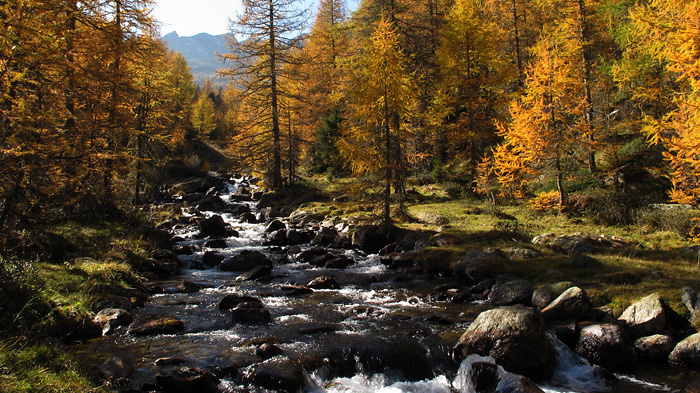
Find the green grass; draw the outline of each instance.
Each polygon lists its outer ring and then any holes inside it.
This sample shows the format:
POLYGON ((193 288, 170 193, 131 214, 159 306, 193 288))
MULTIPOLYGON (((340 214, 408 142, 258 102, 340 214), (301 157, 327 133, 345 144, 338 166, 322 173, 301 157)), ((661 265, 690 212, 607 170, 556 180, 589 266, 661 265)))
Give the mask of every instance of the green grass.
POLYGON ((108 392, 108 390, 94 385, 80 368, 79 364, 58 347, 50 344, 39 344, 26 347, 22 347, 14 343, 0 341, 0 390, 4 393, 22 393, 45 392, 49 393, 86 392, 108 392))

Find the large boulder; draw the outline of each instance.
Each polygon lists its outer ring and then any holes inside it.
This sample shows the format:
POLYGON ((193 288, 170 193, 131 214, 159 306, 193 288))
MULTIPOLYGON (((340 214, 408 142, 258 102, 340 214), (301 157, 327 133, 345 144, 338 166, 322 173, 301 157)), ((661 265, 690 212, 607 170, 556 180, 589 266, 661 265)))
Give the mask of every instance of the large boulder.
POLYGON ((587 312, 591 305, 590 299, 585 291, 578 287, 571 287, 565 291, 547 306, 542 311, 542 315, 547 321, 558 320, 578 320, 587 312))
POLYGON ((694 323, 700 320, 700 304, 698 292, 693 289, 689 288, 684 288, 681 298, 682 301, 689 311, 690 313, 690 323, 694 323))
POLYGON ((189 367, 181 367, 176 369, 166 370, 157 374, 156 378, 156 382, 162 393, 189 393, 193 392, 202 393, 219 393, 218 389, 219 379, 210 372, 199 368, 189 367))
POLYGON ((501 378, 494 393, 545 393, 542 389, 530 379, 524 376, 512 373, 505 373, 501 378))
POLYGON ((533 287, 529 281, 521 279, 511 281, 494 285, 490 294, 488 295, 488 299, 492 304, 501 305, 524 304, 528 305, 530 304, 533 292, 533 287))
POLYGON ((200 220, 199 225, 200 233, 202 236, 221 237, 226 234, 226 224, 223 219, 220 215, 212 215, 214 216, 200 220))
POLYGON ((507 370, 538 380, 546 379, 552 376, 555 365, 555 355, 553 346, 545 332, 543 319, 539 313, 532 308, 517 305, 498 308, 483 312, 478 316, 461 337, 455 349, 455 355, 459 361, 471 354, 478 354, 484 356, 492 356, 496 362, 507 370))
POLYGON ((241 303, 231 310, 233 321, 237 323, 252 324, 265 324, 273 322, 270 312, 264 308, 261 303, 251 302, 253 303, 241 303))
POLYGON ((639 360, 647 362, 659 362, 666 361, 673 350, 676 344, 673 339, 673 338, 667 335, 656 334, 656 335, 638 338, 634 343, 636 352, 639 360))
POLYGON ((663 301, 659 295, 655 293, 643 298, 626 309, 619 319, 625 323, 630 328, 631 334, 635 337, 642 337, 662 333, 666 325, 666 308, 663 301))
POLYGON ((275 232, 282 229, 286 229, 286 226, 282 221, 278 220, 272 220, 267 226, 265 230, 265 233, 270 233, 275 232))
POLYGON ((303 391, 305 384, 305 374, 302 366, 297 362, 285 357, 278 356, 257 364, 247 367, 242 374, 244 383, 267 389, 272 391, 287 392, 298 392, 303 391))
POLYGON ((636 359, 634 345, 626 335, 621 327, 615 324, 590 324, 582 328, 576 347, 576 352, 583 357, 589 360, 591 363, 599 365, 613 371, 628 370, 636 367, 636 359))
POLYGON ((668 358, 670 363, 689 368, 693 368, 695 369, 700 368, 700 333, 696 333, 688 337, 677 344, 671 353, 668 358))
POLYGON ((162 317, 144 316, 134 321, 129 327, 129 333, 138 336, 143 336, 163 334, 174 334, 178 333, 184 329, 184 324, 182 320, 172 317, 162 317))
POLYGON ((219 265, 220 270, 224 271, 243 272, 249 271, 258 266, 267 266, 271 268, 273 266, 273 262, 267 256, 260 252, 249 250, 245 250, 240 253, 226 259, 219 265))
POLYGON ((307 286, 312 289, 318 289, 316 290, 325 289, 339 289, 341 288, 339 284, 333 277, 327 276, 321 276, 316 278, 309 282, 307 286))
POLYGON ((214 211, 219 212, 223 210, 225 206, 224 201, 219 197, 214 195, 198 194, 191 194, 183 196, 183 200, 186 202, 186 206, 191 206, 196 208, 201 211, 214 211))
POLYGON ((545 284, 536 289, 533 293, 532 298, 532 305, 541 308, 545 308, 565 291, 575 285, 569 281, 565 281, 561 282, 549 284, 545 284))
POLYGON ((376 253, 385 246, 391 242, 384 230, 380 226, 372 225, 363 225, 356 228, 352 236, 352 246, 360 249, 368 253, 376 253))
POLYGON ((218 308, 222 311, 229 311, 235 308, 242 303, 260 303, 262 309, 262 302, 260 299, 250 296, 234 294, 228 294, 219 302, 218 308))
POLYGON ((235 279, 238 281, 250 281, 260 279, 271 276, 272 270, 270 266, 264 265, 260 265, 255 267, 249 271, 240 275, 235 279))

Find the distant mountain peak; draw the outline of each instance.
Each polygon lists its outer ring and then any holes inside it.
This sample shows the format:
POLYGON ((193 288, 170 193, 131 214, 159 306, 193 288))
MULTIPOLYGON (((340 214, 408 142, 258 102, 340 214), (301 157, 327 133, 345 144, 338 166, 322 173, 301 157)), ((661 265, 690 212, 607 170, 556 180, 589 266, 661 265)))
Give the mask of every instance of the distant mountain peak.
POLYGON ((174 30, 161 38, 171 50, 181 53, 186 59, 194 77, 195 82, 201 86, 208 77, 215 84, 220 81, 217 70, 223 66, 219 61, 217 53, 228 53, 229 49, 226 45, 226 34, 214 35, 206 33, 200 33, 193 36, 182 37, 174 30))

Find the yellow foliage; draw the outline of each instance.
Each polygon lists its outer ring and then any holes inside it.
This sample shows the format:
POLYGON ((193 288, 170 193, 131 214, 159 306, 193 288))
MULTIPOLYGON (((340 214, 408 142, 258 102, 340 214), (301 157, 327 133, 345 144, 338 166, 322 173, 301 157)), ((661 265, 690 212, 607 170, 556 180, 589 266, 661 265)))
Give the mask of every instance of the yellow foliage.
POLYGON ((554 190, 553 191, 545 192, 539 194, 534 198, 530 199, 529 203, 536 211, 543 212, 554 210, 554 209, 561 210, 562 208, 559 203, 559 195, 558 191, 554 190))

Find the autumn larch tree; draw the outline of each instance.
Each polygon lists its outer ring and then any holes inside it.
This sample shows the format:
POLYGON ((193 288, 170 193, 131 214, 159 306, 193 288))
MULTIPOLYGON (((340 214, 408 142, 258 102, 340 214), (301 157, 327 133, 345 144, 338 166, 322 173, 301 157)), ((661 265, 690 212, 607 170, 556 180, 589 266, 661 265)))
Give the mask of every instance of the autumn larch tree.
POLYGON ((640 5, 631 12, 633 29, 631 50, 649 57, 663 68, 674 81, 670 110, 660 116, 647 115, 645 131, 651 144, 660 145, 665 148, 664 156, 669 165, 669 177, 673 186, 670 195, 672 201, 700 206, 700 99, 700 44, 698 40, 700 36, 700 6, 697 1, 687 0, 678 1, 662 0, 653 0, 647 4, 640 5))
POLYGON ((584 101, 581 96, 578 70, 560 35, 554 35, 547 37, 543 37, 536 47, 537 58, 528 71, 524 96, 519 100, 514 100, 510 105, 511 121, 507 124, 499 123, 499 133, 504 139, 504 144, 495 150, 495 170, 501 183, 512 188, 522 187, 529 178, 525 175, 540 173, 544 170, 553 170, 555 174, 560 206, 565 206, 566 194, 563 182, 566 171, 565 159, 585 141, 580 130, 584 101))
POLYGON ((297 8, 294 0, 243 0, 243 14, 238 16, 232 25, 228 41, 231 53, 221 55, 224 61, 232 63, 230 68, 222 70, 222 74, 233 78, 241 87, 248 106, 251 120, 244 135, 250 143, 241 147, 250 149, 251 154, 264 154, 264 150, 270 151, 271 159, 268 170, 272 188, 278 191, 282 186, 282 151, 280 131, 280 96, 284 94, 280 87, 280 81, 285 77, 284 64, 293 62, 292 50, 300 45, 306 12, 297 8))
POLYGON ((383 207, 383 221, 386 229, 391 225, 391 190, 393 186, 399 196, 400 210, 402 205, 404 166, 403 147, 410 133, 407 123, 413 104, 416 87, 412 75, 407 72, 407 59, 399 47, 397 33, 388 17, 376 23, 374 32, 365 44, 363 53, 359 55, 351 84, 350 97, 350 122, 340 146, 354 172, 363 173, 378 174, 384 178, 383 207))

